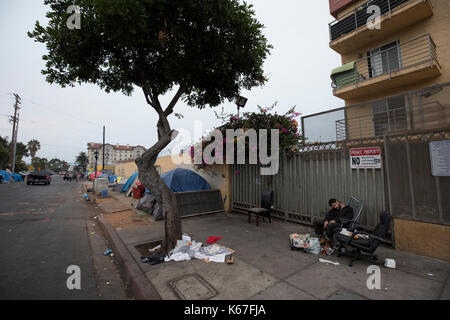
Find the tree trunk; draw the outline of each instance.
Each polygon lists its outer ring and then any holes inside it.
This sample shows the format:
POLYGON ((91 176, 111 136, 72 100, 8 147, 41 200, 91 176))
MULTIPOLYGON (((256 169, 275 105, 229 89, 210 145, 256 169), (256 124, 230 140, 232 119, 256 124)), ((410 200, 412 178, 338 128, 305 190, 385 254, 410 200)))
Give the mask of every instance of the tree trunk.
POLYGON ((165 235, 162 246, 162 253, 165 255, 176 246, 177 240, 180 240, 182 236, 182 228, 176 201, 176 197, 161 178, 155 166, 155 164, 158 154, 172 141, 167 136, 160 139, 153 147, 146 151, 142 157, 137 159, 136 162, 138 169, 139 179, 142 184, 149 189, 163 211, 165 223, 165 235))

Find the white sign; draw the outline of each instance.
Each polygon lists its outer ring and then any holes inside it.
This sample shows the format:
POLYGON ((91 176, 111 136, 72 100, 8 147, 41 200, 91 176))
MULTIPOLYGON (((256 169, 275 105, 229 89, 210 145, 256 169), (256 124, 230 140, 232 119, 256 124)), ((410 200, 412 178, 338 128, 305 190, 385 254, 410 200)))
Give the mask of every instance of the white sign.
POLYGON ((350 149, 350 160, 352 169, 381 169, 381 151, 380 147, 368 147, 364 148, 358 148, 350 149))
POLYGON ((446 140, 442 141, 433 141, 429 143, 430 153, 431 170, 433 176, 450 176, 450 140, 446 140))

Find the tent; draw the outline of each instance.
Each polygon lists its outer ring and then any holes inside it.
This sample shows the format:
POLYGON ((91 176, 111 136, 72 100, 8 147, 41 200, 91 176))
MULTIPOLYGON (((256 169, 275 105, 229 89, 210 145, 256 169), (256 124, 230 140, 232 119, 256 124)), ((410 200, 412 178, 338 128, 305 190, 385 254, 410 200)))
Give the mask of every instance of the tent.
MULTIPOLYGON (((92 172, 88 174, 88 179, 93 180, 95 177, 95 172, 92 172)), ((102 172, 97 172, 96 177, 99 178, 102 174, 102 172)))
POLYGON ((104 173, 99 176, 97 177, 100 178, 108 178, 108 175, 105 173, 104 173))
POLYGON ((174 192, 201 191, 199 190, 211 190, 211 187, 208 182, 194 171, 182 168, 177 168, 161 175, 162 179, 170 189, 174 192))
POLYGON ((9 182, 12 177, 12 174, 6 171, 2 170, 0 170, 0 175, 3 176, 3 181, 5 182, 9 182))
POLYGON ((137 172, 132 175, 131 175, 123 187, 121 191, 121 193, 124 193, 128 191, 133 184, 135 180, 136 180, 138 176, 138 172, 137 172))
POLYGON ((15 182, 20 182, 24 181, 21 175, 19 174, 12 174, 12 176, 15 182))

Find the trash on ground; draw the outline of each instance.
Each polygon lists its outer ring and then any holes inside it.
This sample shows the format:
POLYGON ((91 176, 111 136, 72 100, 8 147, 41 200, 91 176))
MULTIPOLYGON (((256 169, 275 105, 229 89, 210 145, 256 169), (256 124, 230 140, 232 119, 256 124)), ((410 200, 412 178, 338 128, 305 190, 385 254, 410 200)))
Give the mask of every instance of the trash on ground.
POLYGON ((226 257, 231 255, 235 253, 235 251, 229 248, 224 247, 217 244, 207 245, 209 246, 203 246, 203 244, 194 240, 189 241, 187 240, 192 238, 185 236, 184 240, 177 240, 177 246, 169 252, 169 254, 163 259, 166 261, 185 261, 195 259, 205 260, 205 262, 209 262, 226 263, 226 257))
POLYGON ((320 258, 319 257, 319 261, 322 263, 326 263, 336 265, 340 265, 340 263, 327 260, 320 258))
POLYGON ((206 241, 206 243, 211 244, 215 243, 216 242, 221 239, 222 239, 222 237, 218 237, 210 236, 206 241))
POLYGON ((303 250, 306 252, 314 254, 319 254, 321 249, 320 247, 320 243, 318 238, 312 237, 311 238, 309 234, 299 234, 295 233, 290 235, 290 245, 292 250, 303 250))
POLYGON ((161 247, 161 245, 159 245, 151 249, 149 249, 147 250, 151 253, 154 253, 160 249, 161 247))
POLYGON ((105 249, 104 255, 107 256, 111 254, 112 254, 112 250, 111 249, 107 249, 106 251, 105 249))
POLYGON ((385 259, 385 267, 390 268, 391 268, 395 269, 396 268, 396 264, 394 259, 385 259))
POLYGON ((428 273, 428 276, 434 276, 434 274, 430 273, 428 273))
POLYGON ((158 254, 153 254, 153 255, 146 257, 141 257, 141 262, 144 263, 149 263, 150 265, 154 265, 165 262, 164 261, 164 257, 162 255, 158 254))

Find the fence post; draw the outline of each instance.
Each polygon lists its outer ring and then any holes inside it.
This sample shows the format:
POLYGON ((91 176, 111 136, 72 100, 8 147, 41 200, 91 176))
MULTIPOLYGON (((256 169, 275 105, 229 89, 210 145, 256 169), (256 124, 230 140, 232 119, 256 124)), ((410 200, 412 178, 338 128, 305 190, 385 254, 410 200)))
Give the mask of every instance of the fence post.
POLYGON ((439 177, 437 176, 434 177, 436 188, 437 199, 438 205, 438 209, 440 222, 442 223, 444 222, 443 215, 442 198, 440 190, 440 186, 439 177))
POLYGON ((416 208, 415 204, 414 187, 412 172, 411 157, 410 151, 408 134, 405 134, 406 142, 406 154, 407 158, 408 174, 409 183, 411 199, 413 217, 415 220, 416 216, 416 208))
POLYGON ((389 211, 390 211, 393 216, 394 214, 393 210, 392 197, 392 190, 390 174, 389 157, 389 147, 388 138, 385 134, 383 137, 384 142, 385 158, 385 163, 388 192, 388 197, 389 211))

